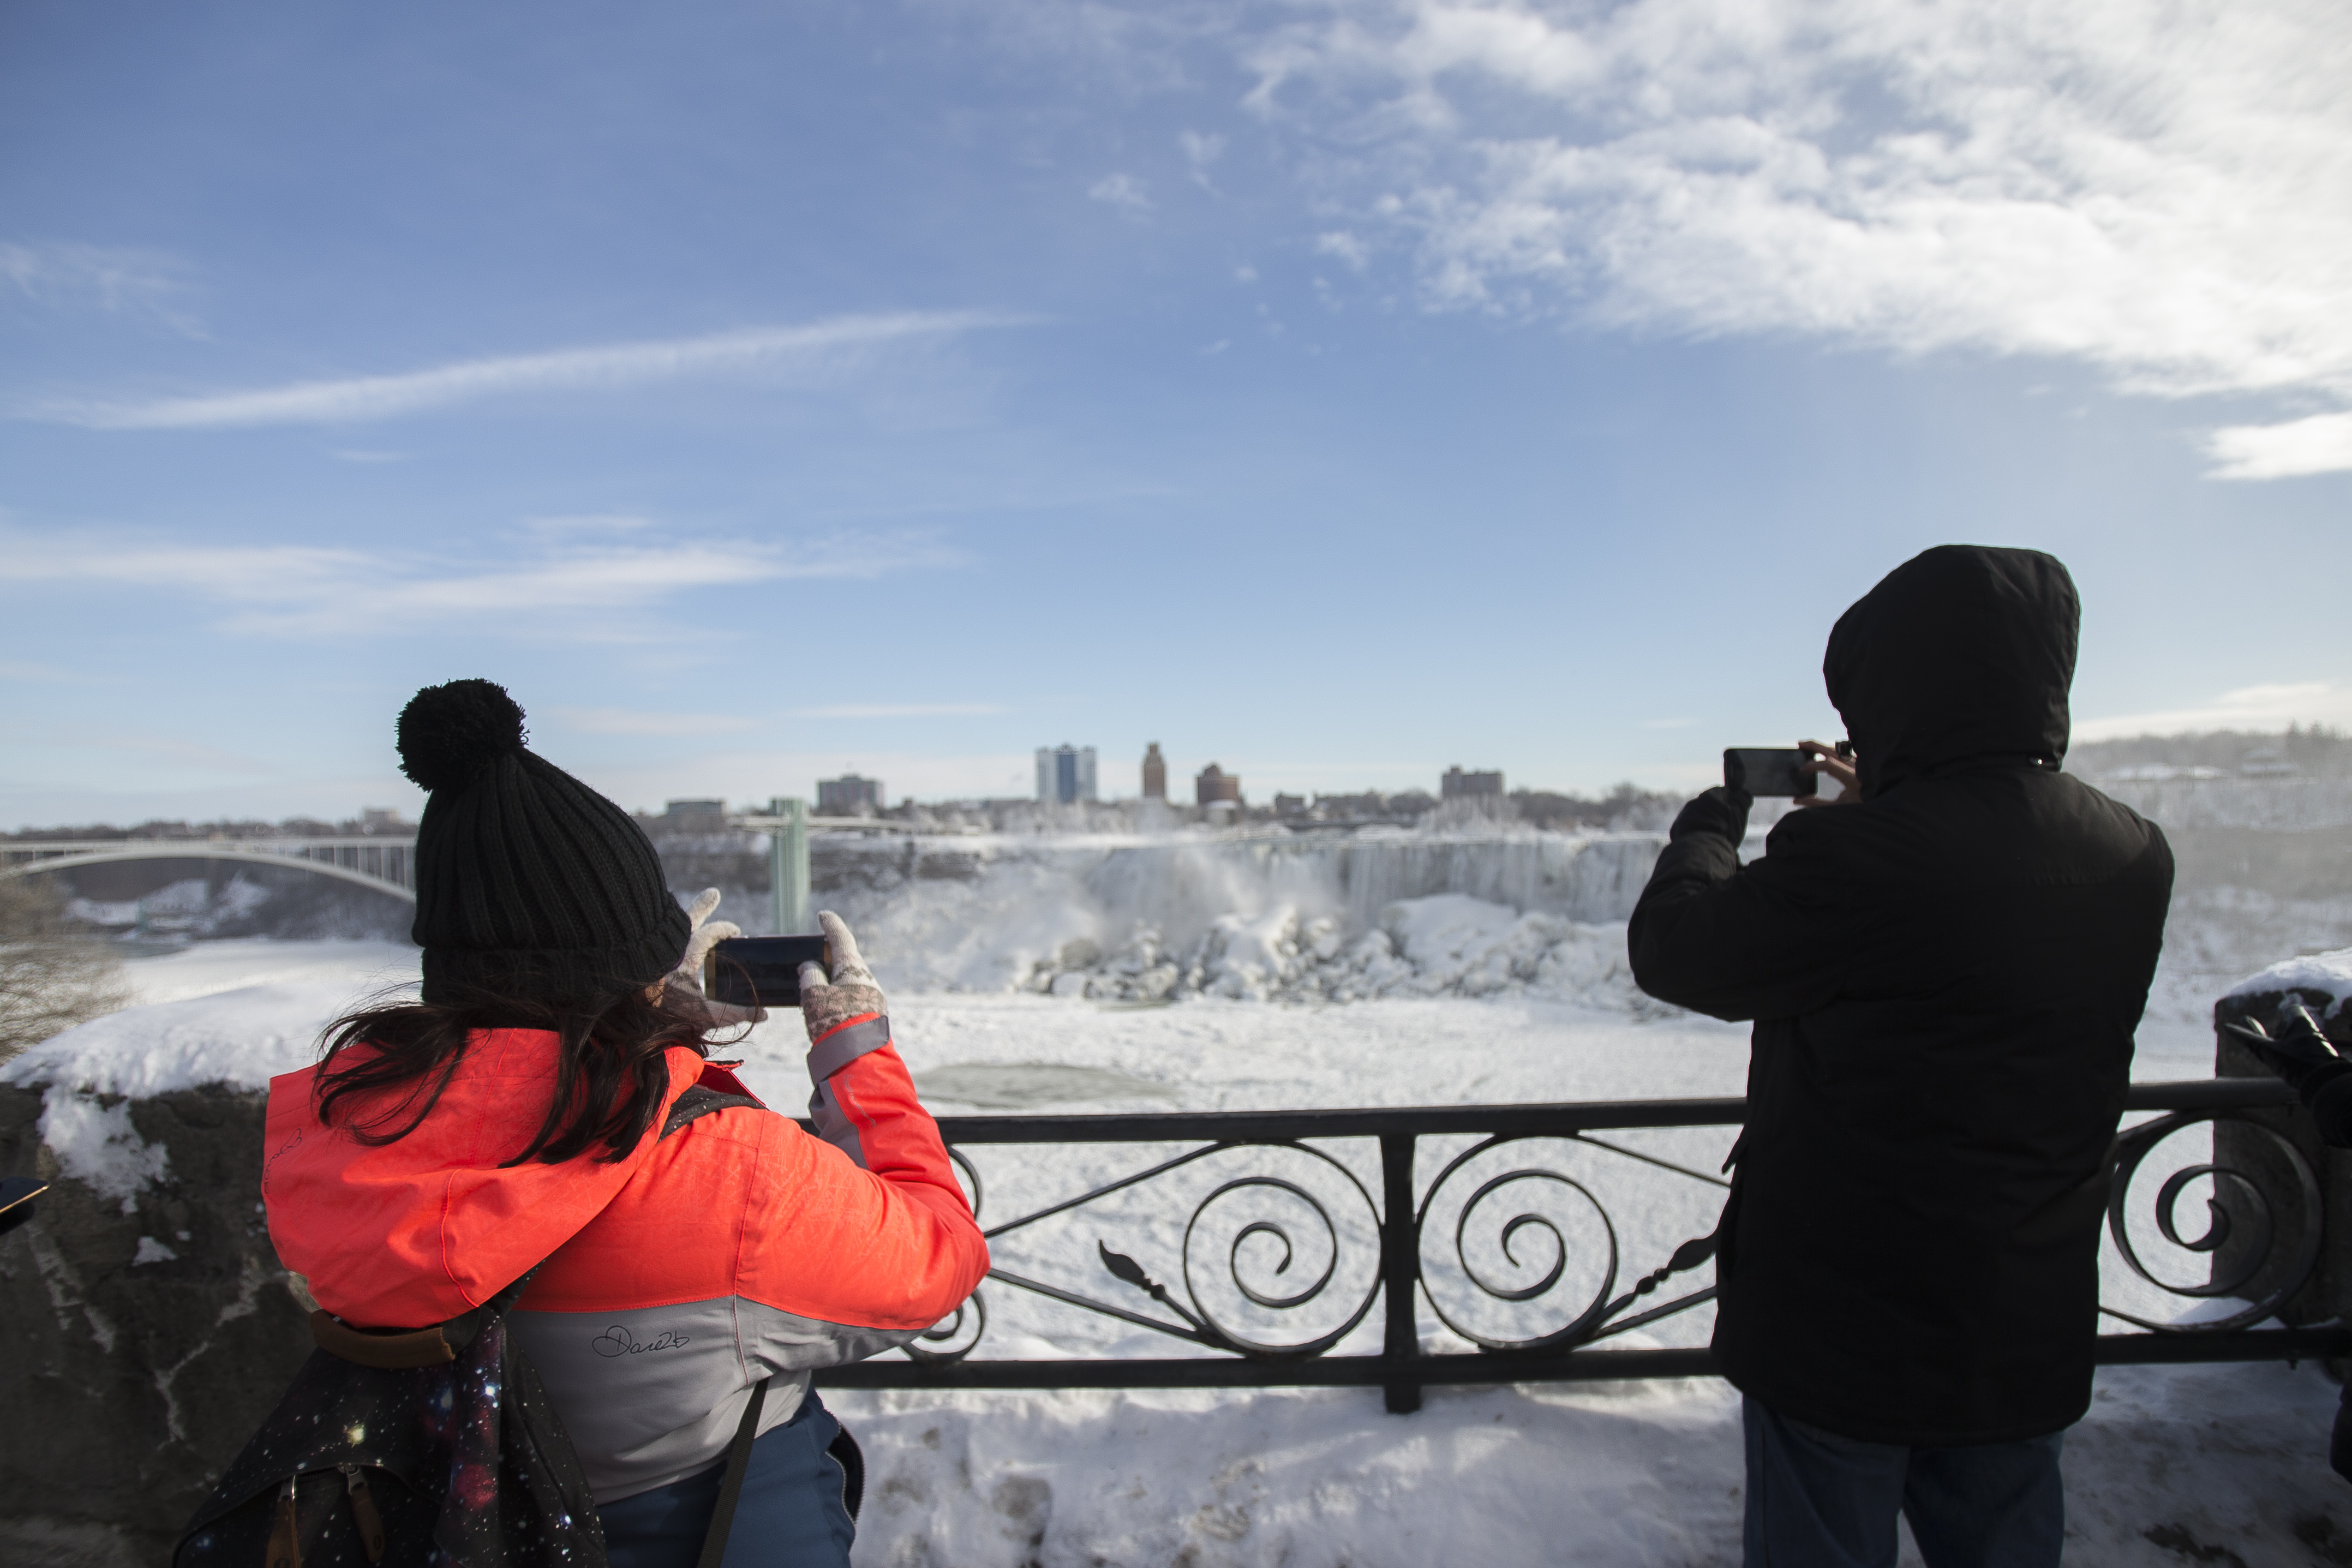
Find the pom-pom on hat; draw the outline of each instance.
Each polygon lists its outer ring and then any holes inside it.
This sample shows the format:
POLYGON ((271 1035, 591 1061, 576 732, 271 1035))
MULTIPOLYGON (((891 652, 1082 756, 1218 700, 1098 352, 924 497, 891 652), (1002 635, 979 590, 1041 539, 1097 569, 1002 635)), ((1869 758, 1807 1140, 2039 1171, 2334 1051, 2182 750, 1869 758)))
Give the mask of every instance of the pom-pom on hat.
POLYGON ((677 963, 688 934, 688 918, 671 896, 654 847, 635 821, 617 805, 527 749, 523 710, 501 687, 485 679, 463 679, 420 690, 399 715, 396 742, 404 773, 429 794, 415 846, 416 914, 411 935, 423 950, 423 999, 435 1004, 493 996, 592 1006, 624 989, 651 984, 677 963))

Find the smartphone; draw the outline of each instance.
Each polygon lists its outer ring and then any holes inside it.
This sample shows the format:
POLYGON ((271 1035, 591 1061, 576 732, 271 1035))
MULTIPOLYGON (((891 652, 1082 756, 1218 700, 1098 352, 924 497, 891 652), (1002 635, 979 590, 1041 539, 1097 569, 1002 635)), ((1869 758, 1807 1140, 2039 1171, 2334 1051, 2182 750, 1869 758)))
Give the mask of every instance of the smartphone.
POLYGON ((1798 749, 1733 748, 1724 752, 1724 781, 1727 786, 1742 789, 1756 796, 1813 797, 1818 792, 1818 774, 1798 772, 1800 765, 1811 760, 1809 753, 1798 749))
POLYGON ((830 970, 826 941, 821 934, 734 938, 721 941, 714 945, 704 961, 703 987, 707 999, 740 1007, 791 1008, 800 1003, 799 970, 802 963, 813 961, 830 970))

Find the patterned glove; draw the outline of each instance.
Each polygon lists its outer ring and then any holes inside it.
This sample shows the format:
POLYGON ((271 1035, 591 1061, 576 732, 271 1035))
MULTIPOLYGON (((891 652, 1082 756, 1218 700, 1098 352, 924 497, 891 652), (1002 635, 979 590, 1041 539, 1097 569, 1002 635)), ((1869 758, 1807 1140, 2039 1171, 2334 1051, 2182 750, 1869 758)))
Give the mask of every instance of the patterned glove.
POLYGON ((689 907, 690 937, 678 966, 665 980, 665 995, 672 1006, 691 1015, 698 1015, 711 1026, 762 1022, 767 1016, 764 1008, 747 1008, 709 1000, 704 994, 701 977, 706 955, 719 942, 742 935, 739 927, 730 921, 709 921, 722 898, 719 889, 706 889, 689 907))
POLYGON ((816 963, 803 963, 799 973, 802 1009, 813 1052, 825 1057, 829 1065, 820 1079, 867 1050, 890 1043, 885 997, 860 954, 853 933, 835 913, 828 910, 818 912, 819 926, 826 940, 831 975, 816 963))

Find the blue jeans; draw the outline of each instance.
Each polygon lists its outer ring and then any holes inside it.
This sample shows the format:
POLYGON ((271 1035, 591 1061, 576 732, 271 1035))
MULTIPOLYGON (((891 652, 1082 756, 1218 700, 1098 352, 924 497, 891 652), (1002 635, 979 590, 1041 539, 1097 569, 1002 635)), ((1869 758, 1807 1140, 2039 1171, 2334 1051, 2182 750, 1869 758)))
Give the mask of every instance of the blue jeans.
POLYGON ((2063 1496, 2059 1469, 2063 1432, 2021 1441, 1955 1447, 1911 1447, 1857 1441, 1783 1417, 1750 1397, 1743 1403, 1748 1483, 1744 1538, 1746 1568, 1892 1568, 1897 1558, 1897 1514, 1907 1519, 1927 1568, 2055 1568, 2063 1539, 2063 1496))
MULTIPOLYGON (((845 1472, 827 1449, 841 1428, 811 1388, 791 1420, 764 1433, 754 1442, 727 1543, 724 1568, 847 1568, 855 1527, 844 1501, 845 1472)), ((725 1470, 724 1461, 698 1475, 598 1508, 605 1533, 610 1568, 696 1568, 725 1470)))

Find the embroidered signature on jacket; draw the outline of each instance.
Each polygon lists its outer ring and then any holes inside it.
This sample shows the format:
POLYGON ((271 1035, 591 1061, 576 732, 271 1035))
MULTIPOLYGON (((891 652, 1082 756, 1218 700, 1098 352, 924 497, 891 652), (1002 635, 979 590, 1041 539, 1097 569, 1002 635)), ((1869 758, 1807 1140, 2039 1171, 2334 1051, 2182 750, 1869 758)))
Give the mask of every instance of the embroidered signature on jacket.
POLYGON ((592 1341, 592 1347, 601 1357, 611 1358, 684 1347, 689 1342, 688 1337, 674 1331, 665 1331, 647 1341, 640 1342, 627 1327, 615 1324, 592 1341))

